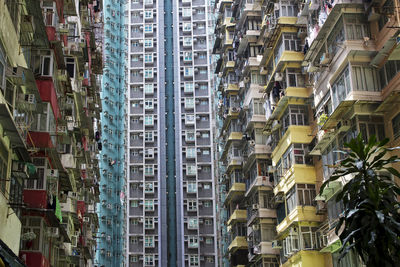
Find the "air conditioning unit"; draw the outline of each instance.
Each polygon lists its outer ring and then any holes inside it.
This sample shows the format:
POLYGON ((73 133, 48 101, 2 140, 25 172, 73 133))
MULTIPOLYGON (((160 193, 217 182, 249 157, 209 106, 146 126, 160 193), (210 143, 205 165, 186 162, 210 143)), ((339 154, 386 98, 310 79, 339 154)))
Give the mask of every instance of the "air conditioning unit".
POLYGON ((112 204, 107 204, 107 209, 112 209, 112 204))
POLYGON ((255 231, 259 230, 259 224, 254 224, 252 227, 253 230, 255 231))
POLYGON ((256 144, 254 140, 250 140, 249 143, 250 146, 255 146, 256 144))
POLYGON ((244 83, 248 83, 250 80, 250 78, 249 77, 245 77, 243 80, 244 83))
POLYGON ((90 218, 88 217, 83 217, 83 222, 89 223, 90 222, 90 218))
POLYGON ((257 204, 253 204, 252 207, 253 210, 255 210, 259 209, 259 205, 257 204))

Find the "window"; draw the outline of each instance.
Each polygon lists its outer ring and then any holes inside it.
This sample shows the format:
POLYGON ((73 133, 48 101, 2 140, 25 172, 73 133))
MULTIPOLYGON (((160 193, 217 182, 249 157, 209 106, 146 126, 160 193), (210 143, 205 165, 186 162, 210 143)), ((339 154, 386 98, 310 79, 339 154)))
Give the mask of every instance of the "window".
POLYGON ((153 99, 145 99, 144 104, 144 108, 147 110, 152 110, 154 107, 153 99))
POLYGON ((153 193, 154 191, 154 183, 152 182, 145 182, 144 189, 145 193, 153 193))
POLYGON ((194 109, 194 105, 195 103, 194 98, 190 97, 186 97, 188 98, 185 98, 185 102, 184 103, 185 109, 194 109))
POLYGON ((145 53, 144 58, 145 63, 152 63, 153 61, 153 54, 146 54, 145 53))
POLYGON ((154 140, 154 136, 152 131, 145 131, 144 136, 145 142, 153 142, 154 140))
POLYGON ((293 1, 280 1, 280 16, 285 16, 296 17, 298 13, 298 11, 297 2, 293 1))
POLYGON ((188 182, 187 185, 187 193, 196 193, 197 191, 197 183, 195 182, 188 182))
POLYGON ((331 87, 331 91, 333 103, 334 108, 336 108, 342 101, 346 99, 347 95, 349 94, 352 89, 350 81, 350 78, 349 67, 347 66, 332 85, 331 87))
POLYGON ((201 135, 202 138, 209 138, 209 133, 207 132, 202 132, 201 135))
POLYGON ((183 24, 183 31, 191 31, 192 27, 190 22, 187 22, 183 24))
POLYGON ((210 150, 208 149, 203 149, 202 152, 203 155, 210 155, 210 150))
POLYGON ((195 141, 195 135, 194 131, 186 131, 185 136, 185 141, 187 142, 191 142, 195 141))
POLYGON ((144 28, 144 32, 147 33, 152 33, 153 31, 153 25, 151 24, 145 24, 144 28))
POLYGON ((151 10, 145 10, 144 17, 145 19, 149 19, 153 18, 153 11, 151 10))
POLYGON ((195 158, 196 156, 196 148, 192 147, 187 147, 186 150, 186 158, 195 158))
POLYGON ((199 70, 199 74, 207 74, 207 69, 205 68, 200 68, 199 70))
POLYGON ((206 240, 206 244, 210 244, 208 245, 213 244, 213 238, 211 237, 207 237, 206 240))
POLYGON ((144 47, 147 48, 152 48, 153 46, 153 39, 144 39, 144 47))
POLYGON ((145 203, 144 207, 145 205, 145 211, 154 211, 154 200, 150 199, 151 200, 147 199, 146 198, 144 205, 145 203))
POLYGON ((360 16, 356 14, 346 14, 345 13, 344 18, 346 37, 347 40, 357 40, 362 39, 365 37, 370 37, 370 31, 368 22, 365 18, 364 16, 360 16))
POLYGON ((145 115, 144 118, 144 125, 149 126, 153 126, 154 124, 154 120, 153 115, 145 115))
POLYGON ((191 17, 192 15, 192 13, 191 8, 183 8, 182 11, 182 16, 185 17, 191 17))
POLYGON ((187 203, 187 210, 190 211, 197 211, 197 200, 188 200, 187 203))
POLYGON ((194 86, 193 82, 185 82, 184 85, 184 91, 185 93, 189 93, 193 92, 194 86))
POLYGON ((6 86, 5 71, 6 73, 6 61, 3 47, 0 43, 0 90, 4 91, 2 92, 4 93, 6 86))
POLYGON ((139 61, 139 56, 137 55, 132 55, 131 60, 132 62, 136 62, 139 61))
POLYGON ((209 119, 210 118, 206 115, 204 116, 200 116, 200 120, 203 121, 208 121, 209 119))
POLYGON ((186 164, 186 174, 190 176, 193 176, 197 174, 197 168, 195 164, 186 164))
POLYGON ((150 248, 154 247, 154 236, 145 236, 145 240, 144 244, 145 248, 150 248))
POLYGON ((206 53, 199 53, 198 56, 199 54, 199 59, 205 59, 206 57, 206 53))
POLYGON ((200 29, 204 29, 205 26, 204 23, 197 23, 197 28, 200 29))
POLYGON ((212 201, 204 201, 204 207, 209 208, 207 207, 211 207, 212 203, 212 201))
POLYGON ((184 70, 184 76, 186 77, 193 76, 193 67, 185 67, 184 70))
POLYGON ((207 84, 201 84, 199 87, 200 90, 207 90, 208 89, 207 84))
POLYGON ((144 83, 144 93, 147 94, 153 94, 154 92, 154 86, 155 85, 146 83, 145 85, 144 83))
POLYGON ((265 110, 263 104, 263 102, 259 100, 254 100, 253 103, 253 114, 256 115, 265 115, 265 110))
POLYGON ((153 77, 153 69, 151 68, 146 68, 144 71, 144 77, 148 79, 154 78, 153 77))
POLYGON ((191 248, 198 248, 199 245, 198 238, 197 236, 189 236, 188 239, 188 247, 191 248))
POLYGON ((400 113, 396 115, 392 120, 393 137, 395 139, 399 137, 400 135, 400 113))
POLYGON ((380 116, 374 116, 361 115, 357 116, 359 131, 366 143, 372 135, 376 135, 377 140, 383 140, 385 137, 384 125, 383 123, 384 119, 380 116))
POLYGON ((354 91, 368 91, 377 92, 381 90, 380 85, 380 83, 378 73, 375 68, 370 67, 366 66, 352 66, 352 78, 353 82, 352 86, 354 91))
POLYGON ((198 227, 198 219, 196 218, 189 218, 188 221, 188 229, 197 229, 198 227))
POLYGON ((131 237, 130 239, 130 243, 133 244, 137 244, 138 242, 138 238, 136 237, 131 237))
POLYGON ((205 225, 211 226, 213 223, 212 224, 212 219, 205 219, 204 221, 205 225))
POLYGON ((132 200, 130 203, 130 207, 134 208, 138 207, 138 201, 136 200, 132 200))
POLYGON ((199 266, 199 259, 198 255, 190 255, 189 258, 189 266, 199 266))
POLYGON ((203 189, 205 190, 209 190, 211 187, 212 186, 208 183, 204 183, 203 189))
MULTIPOLYGON (((2 142, 0 142, 0 192, 6 193, 6 180, 8 176, 7 174, 8 158, 8 151, 2 142)), ((38 169, 37 174, 41 176, 43 175, 41 169, 38 169)), ((41 177, 39 177, 39 179, 44 179, 41 177)), ((34 186, 33 183, 32 186, 34 186)))
POLYGON ((153 165, 145 165, 144 170, 146 176, 150 176, 154 175, 154 169, 153 165))
POLYGON ((183 56, 184 61, 192 61, 192 52, 188 51, 185 51, 184 54, 184 58, 183 56))
POLYGON ((192 37, 184 37, 183 41, 183 45, 186 46, 191 46, 192 44, 192 37))
POLYGON ((185 117, 185 124, 194 124, 195 120, 195 116, 192 114, 186 114, 185 117))
POLYGON ((281 135, 283 136, 284 134, 287 130, 289 126, 294 125, 308 125, 308 115, 307 106, 301 105, 289 105, 283 115, 282 118, 283 127, 281 135))
POLYGON ((154 218, 149 217, 145 217, 145 221, 144 225, 145 229, 154 229, 154 218))
POLYGON ((147 265, 154 266, 154 256, 152 255, 145 255, 144 258, 144 264, 147 265))
POLYGON ((75 64, 75 59, 70 57, 66 57, 65 60, 65 62, 68 74, 71 78, 75 78, 76 69, 75 64))
POLYGON ((316 194, 315 185, 311 184, 297 184, 291 188, 286 195, 287 214, 285 215, 289 215, 297 206, 315 206, 315 200, 316 194))
POLYGON ((139 42, 137 41, 133 41, 131 42, 132 46, 133 47, 139 47, 139 42))
POLYGON ((145 148, 144 153, 144 158, 147 159, 153 159, 154 157, 154 149, 152 148, 145 148))

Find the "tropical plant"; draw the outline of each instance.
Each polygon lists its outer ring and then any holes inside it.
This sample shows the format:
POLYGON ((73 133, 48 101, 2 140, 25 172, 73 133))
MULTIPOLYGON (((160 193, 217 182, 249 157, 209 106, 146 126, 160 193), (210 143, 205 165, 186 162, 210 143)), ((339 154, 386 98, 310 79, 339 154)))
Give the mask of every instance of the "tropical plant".
POLYGON ((342 243, 339 261, 351 250, 355 251, 367 267, 374 267, 399 266, 400 262, 400 204, 398 200, 400 189, 389 175, 400 177, 400 173, 390 165, 400 161, 397 156, 389 156, 388 152, 400 148, 384 148, 389 140, 385 139, 379 142, 372 136, 366 145, 360 134, 344 145, 349 151, 338 151, 347 155, 339 162, 333 175, 322 185, 320 193, 331 182, 340 178, 347 181, 336 197, 336 202, 343 201, 344 211, 338 222, 335 231, 342 243))

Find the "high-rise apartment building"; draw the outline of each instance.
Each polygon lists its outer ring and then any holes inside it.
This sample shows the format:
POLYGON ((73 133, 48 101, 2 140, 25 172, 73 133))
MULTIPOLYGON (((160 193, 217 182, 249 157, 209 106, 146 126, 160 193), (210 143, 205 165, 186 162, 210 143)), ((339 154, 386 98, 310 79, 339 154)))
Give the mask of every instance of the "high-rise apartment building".
POLYGON ((94 256, 96 245, 96 233, 99 225, 95 207, 99 200, 98 143, 98 133, 101 107, 99 84, 102 71, 101 13, 102 7, 101 1, 89 0, 0 0, 0 266, 48 267, 53 266, 67 267, 80 266, 94 266, 94 256))
POLYGON ((126 138, 127 192, 127 250, 126 257, 130 266, 216 266, 216 235, 213 148, 212 115, 212 78, 210 66, 211 62, 212 18, 210 14, 210 2, 206 0, 189 0, 169 1, 147 0, 133 0, 128 2, 127 10, 128 50, 127 68, 126 117, 127 134, 126 138))
POLYGON ((217 111, 220 119, 219 207, 223 210, 219 213, 222 256, 219 260, 221 266, 362 266, 359 259, 351 252, 338 264, 340 242, 334 230, 343 211, 343 206, 335 201, 335 196, 352 177, 344 177, 336 182, 330 183, 323 192, 319 192, 320 185, 332 174, 335 165, 343 156, 343 144, 360 133, 366 141, 373 134, 379 139, 390 137, 390 146, 397 146, 399 142, 399 110, 396 105, 399 99, 399 4, 397 0, 368 1, 349 1, 343 0, 327 1, 311 0, 307 1, 219 0, 216 5, 218 16, 215 29, 216 39, 213 52, 219 55, 216 72, 219 76, 218 92, 219 100, 217 111))
POLYGON ((125 60, 126 44, 124 25, 124 19, 125 1, 119 0, 105 0, 103 14, 104 18, 103 37, 104 48, 103 52, 104 64, 101 98, 102 102, 101 127, 99 131, 102 146, 99 161, 101 179, 99 184, 100 188, 100 202, 98 207, 99 217, 99 228, 97 236, 97 243, 96 266, 126 266, 124 254, 125 252, 125 239, 126 231, 125 224, 126 216, 125 193, 125 176, 124 143, 125 129, 124 131, 125 113, 125 60))

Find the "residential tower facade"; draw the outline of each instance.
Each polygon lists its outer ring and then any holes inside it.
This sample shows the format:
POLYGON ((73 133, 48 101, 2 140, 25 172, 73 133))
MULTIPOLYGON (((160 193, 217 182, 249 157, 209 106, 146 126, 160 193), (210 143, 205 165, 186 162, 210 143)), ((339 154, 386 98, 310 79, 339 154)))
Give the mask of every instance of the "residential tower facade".
POLYGON ((216 72, 219 76, 217 113, 222 121, 220 128, 220 187, 223 188, 219 206, 225 209, 220 220, 226 220, 226 225, 221 223, 221 246, 224 251, 220 260, 222 266, 362 266, 359 259, 351 252, 338 264, 340 241, 333 231, 343 210, 341 203, 336 203, 335 196, 351 177, 344 177, 340 181, 329 184, 323 192, 319 192, 320 185, 332 174, 334 167, 343 156, 340 151, 348 141, 360 133, 366 141, 373 134, 379 139, 390 138, 390 146, 396 146, 398 142, 399 109, 395 105, 399 100, 397 91, 399 79, 398 66, 398 36, 399 16, 398 1, 296 1, 220 0, 216 5, 218 16, 215 29, 216 39, 213 52, 219 56, 216 72))
POLYGON ((154 0, 136 0, 128 2, 128 21, 127 102, 127 122, 126 153, 128 188, 127 251, 126 256, 130 266, 216 266, 216 235, 213 149, 212 116, 212 86, 210 49, 211 33, 210 28, 210 2, 203 0, 160 1, 154 0))

